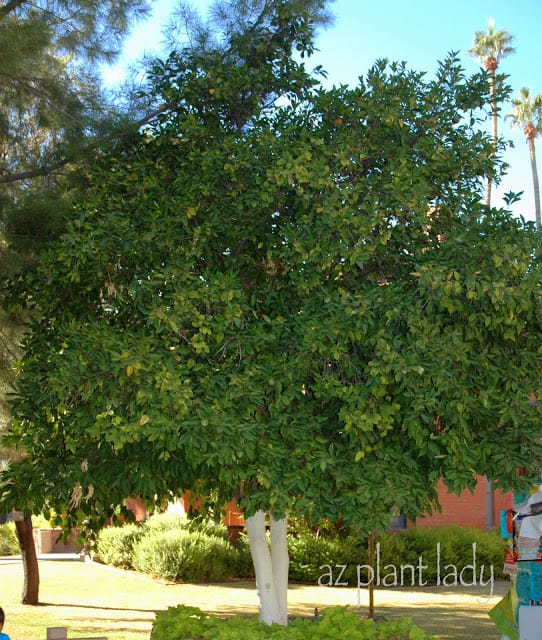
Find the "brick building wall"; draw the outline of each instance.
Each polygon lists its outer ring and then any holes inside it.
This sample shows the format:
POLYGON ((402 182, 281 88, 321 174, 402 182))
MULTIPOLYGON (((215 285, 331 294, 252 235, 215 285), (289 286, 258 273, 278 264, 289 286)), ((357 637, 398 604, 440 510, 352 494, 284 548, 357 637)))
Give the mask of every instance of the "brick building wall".
MULTIPOLYGON (((466 491, 458 496, 448 491, 443 482, 439 483, 439 501, 443 510, 416 520, 415 525, 419 527, 436 527, 449 525, 474 527, 479 529, 500 528, 500 511, 512 507, 512 493, 505 494, 498 490, 493 492, 493 527, 488 526, 486 511, 486 483, 484 477, 479 479, 473 492, 466 491)), ((227 507, 224 523, 232 531, 242 530, 245 526, 242 514, 237 507, 234 500, 227 507)), ((127 499, 127 506, 135 512, 137 522, 147 518, 146 506, 138 499, 127 499)), ((191 507, 198 507, 197 501, 190 500, 190 493, 186 492, 180 502, 186 512, 191 507)), ((398 528, 404 528, 404 520, 403 522, 398 528)), ((415 523, 408 522, 407 527, 411 526, 415 523)))
MULTIPOLYGON (((416 527, 435 527, 447 525, 468 526, 480 529, 492 528, 488 525, 486 511, 486 480, 480 477, 473 492, 466 491, 458 495, 449 492, 441 481, 439 488, 439 501, 443 510, 416 520, 416 527)), ((503 493, 496 489, 493 493, 493 527, 499 528, 501 510, 505 510, 511 507, 511 493, 503 493)))

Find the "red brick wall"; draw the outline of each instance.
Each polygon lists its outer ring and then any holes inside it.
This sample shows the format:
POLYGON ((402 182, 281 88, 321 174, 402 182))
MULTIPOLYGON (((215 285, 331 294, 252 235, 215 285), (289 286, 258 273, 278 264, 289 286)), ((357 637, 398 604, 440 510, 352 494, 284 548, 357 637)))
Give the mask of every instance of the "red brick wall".
MULTIPOLYGON (((416 520, 416 526, 425 527, 435 527, 448 525, 469 526, 481 529, 487 529, 486 516, 486 486, 484 478, 479 478, 474 492, 465 491, 459 496, 449 492, 442 481, 439 486, 439 501, 443 510, 416 520)), ((505 494, 497 490, 494 494, 494 525, 497 530, 500 526, 500 511, 512 507, 512 497, 510 492, 505 494)), ((243 518, 234 501, 227 505, 224 523, 229 527, 241 527, 245 524, 243 518)), ((127 506, 135 512, 138 522, 147 516, 145 506, 139 500, 127 499, 127 506)), ((186 511, 190 506, 198 508, 197 500, 191 502, 189 492, 186 492, 182 501, 186 511)), ((409 522, 408 527, 414 524, 409 522)))
MULTIPOLYGON (((487 529, 486 514, 486 483, 484 478, 479 478, 473 493, 466 491, 458 496, 454 493, 450 493, 441 481, 439 489, 439 501, 443 510, 416 520, 416 526, 428 527, 448 525, 469 526, 481 529, 487 529)), ((495 490, 493 495, 494 505, 494 525, 498 529, 500 525, 500 511, 511 507, 511 493, 503 494, 500 490, 495 490)))

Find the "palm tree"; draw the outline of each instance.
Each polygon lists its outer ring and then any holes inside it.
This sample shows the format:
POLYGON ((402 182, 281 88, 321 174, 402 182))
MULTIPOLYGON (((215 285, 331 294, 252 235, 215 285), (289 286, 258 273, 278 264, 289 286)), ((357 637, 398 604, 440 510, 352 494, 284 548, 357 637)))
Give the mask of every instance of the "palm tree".
POLYGON ((540 232, 541 226, 540 193, 537 168, 535 148, 534 140, 542 131, 542 93, 538 94, 531 99, 528 87, 522 87, 520 91, 520 97, 511 101, 513 106, 513 111, 505 117, 512 119, 512 126, 521 126, 526 136, 529 148, 533 181, 533 186, 535 202, 535 211, 536 229, 540 232))
MULTIPOLYGON (((478 31, 475 33, 474 46, 467 52, 473 55, 482 62, 489 75, 492 106, 492 130, 493 152, 495 155, 497 147, 497 124, 498 114, 496 90, 496 73, 500 60, 515 51, 512 45, 513 37, 508 31, 504 30, 495 31, 494 22, 491 18, 489 22, 488 32, 478 31)), ((491 199, 491 177, 488 177, 486 191, 486 203, 489 207, 491 199)))

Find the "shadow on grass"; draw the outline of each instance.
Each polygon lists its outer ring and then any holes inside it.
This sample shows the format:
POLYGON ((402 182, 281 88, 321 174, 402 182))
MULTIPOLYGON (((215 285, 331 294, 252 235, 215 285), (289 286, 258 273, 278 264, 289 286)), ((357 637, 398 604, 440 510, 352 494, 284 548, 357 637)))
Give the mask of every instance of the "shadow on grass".
POLYGON ((49 602, 41 602, 36 606, 69 608, 82 609, 102 610, 111 611, 122 611, 138 613, 156 613, 158 609, 148 609, 124 607, 110 607, 99 604, 91 604, 89 605, 77 603, 67 603, 57 602, 53 603, 49 602))
POLYGON ((377 608, 375 618, 376 622, 388 618, 408 617, 416 624, 423 627, 425 631, 436 636, 441 640, 448 640, 460 638, 471 640, 498 640, 500 636, 491 620, 485 612, 478 613, 467 609, 462 611, 457 608, 451 610, 449 606, 443 605, 403 608, 386 606, 377 608))

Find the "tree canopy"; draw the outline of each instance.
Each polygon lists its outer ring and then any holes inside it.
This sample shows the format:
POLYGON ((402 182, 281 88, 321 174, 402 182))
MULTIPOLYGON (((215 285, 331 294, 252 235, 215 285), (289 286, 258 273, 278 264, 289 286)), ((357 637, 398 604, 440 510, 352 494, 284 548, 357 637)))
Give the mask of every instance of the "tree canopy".
POLYGON ((491 97, 486 73, 467 77, 453 54, 440 63, 433 79, 402 64, 378 61, 357 86, 324 89, 292 52, 310 50, 314 24, 299 2, 263 3, 266 17, 241 33, 234 30, 223 51, 185 49, 154 65, 148 90, 165 109, 156 122, 103 148, 90 175, 89 199, 74 211, 67 230, 41 257, 37 270, 11 288, 12 300, 32 306, 32 324, 25 338, 10 442, 26 452, 3 476, 3 502, 33 512, 53 507, 68 526, 85 522, 93 528, 108 520, 130 494, 152 503, 190 488, 220 504, 237 495, 247 516, 264 509, 278 515, 293 511, 309 520, 323 516, 364 531, 385 526, 394 509, 412 518, 435 504, 437 480, 442 476, 454 491, 473 486, 477 474, 485 474, 503 488, 531 480, 541 458, 540 417, 541 314, 539 240, 531 226, 479 203, 480 190, 493 162, 492 142, 478 124, 491 97), (529 471, 522 480, 516 473, 521 465, 529 471))

